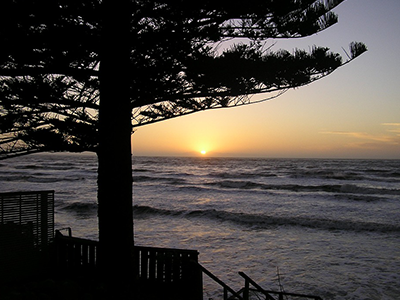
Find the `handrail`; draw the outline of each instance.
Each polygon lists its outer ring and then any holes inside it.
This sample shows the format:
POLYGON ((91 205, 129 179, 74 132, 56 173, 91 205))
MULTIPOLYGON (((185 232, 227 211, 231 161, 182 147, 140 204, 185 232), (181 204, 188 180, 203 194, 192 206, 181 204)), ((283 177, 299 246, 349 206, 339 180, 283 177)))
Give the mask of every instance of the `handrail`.
MULTIPOLYGON (((196 300, 201 300, 203 296, 202 275, 201 271, 196 264, 198 259, 198 250, 162 248, 154 247, 134 246, 132 250, 132 263, 131 276, 140 288, 140 292, 151 289, 150 294, 155 296, 155 298, 160 297, 166 293, 168 298, 173 295, 178 299, 184 299, 188 298, 196 300)), ((63 275, 67 273, 72 275, 79 274, 83 274, 91 276, 97 273, 100 268, 101 272, 101 261, 98 260, 101 249, 100 242, 81 238, 61 235, 63 234, 58 230, 52 244, 52 264, 55 273, 63 275)))
MULTIPOLYGON (((283 292, 269 291, 265 290, 243 272, 239 272, 239 275, 243 277, 245 280, 245 285, 247 290, 249 287, 248 283, 251 283, 258 291, 262 293, 270 300, 275 300, 270 294, 275 294, 279 295, 279 299, 283 299, 283 295, 290 296, 309 298, 317 300, 322 300, 322 298, 318 296, 292 293, 283 292)), ((248 290, 244 291, 244 295, 246 295, 244 300, 248 300, 248 290)))
POLYGON ((241 296, 226 284, 216 276, 213 274, 203 266, 201 264, 197 263, 202 272, 209 276, 212 279, 224 288, 224 300, 226 300, 228 299, 227 295, 227 291, 229 291, 232 295, 236 297, 240 300, 244 300, 242 296, 241 296))

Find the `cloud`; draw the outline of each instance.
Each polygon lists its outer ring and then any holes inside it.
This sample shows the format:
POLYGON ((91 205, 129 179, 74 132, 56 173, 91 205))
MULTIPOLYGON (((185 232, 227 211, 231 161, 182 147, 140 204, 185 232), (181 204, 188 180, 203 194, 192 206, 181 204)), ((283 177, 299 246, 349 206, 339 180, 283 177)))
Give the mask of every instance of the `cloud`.
POLYGON ((396 133, 399 137, 400 135, 400 128, 396 129, 394 129, 388 130, 386 131, 396 133))
POLYGON ((343 135, 355 138, 360 139, 371 141, 387 143, 395 143, 397 144, 399 142, 394 140, 393 136, 385 135, 373 135, 363 132, 359 132, 339 131, 325 131, 320 133, 324 134, 339 135, 343 135))
POLYGON ((400 123, 383 123, 380 125, 394 127, 399 127, 397 128, 388 129, 385 131, 389 132, 394 133, 398 136, 400 136, 400 123))
POLYGON ((381 126, 391 127, 385 130, 386 134, 375 135, 364 132, 346 131, 325 131, 321 132, 322 134, 341 135, 363 140, 365 144, 368 141, 375 143, 384 143, 396 145, 400 145, 400 138, 399 140, 400 132, 400 123, 382 123, 381 126))
POLYGON ((383 123, 380 125, 387 126, 400 126, 400 123, 383 123))

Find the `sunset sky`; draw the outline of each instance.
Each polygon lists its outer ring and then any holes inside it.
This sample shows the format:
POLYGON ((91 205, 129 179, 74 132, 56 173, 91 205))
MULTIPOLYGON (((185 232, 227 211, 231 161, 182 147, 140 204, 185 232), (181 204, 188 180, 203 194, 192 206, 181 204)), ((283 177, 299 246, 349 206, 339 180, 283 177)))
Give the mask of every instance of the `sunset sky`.
POLYGON ((339 23, 317 35, 308 38, 292 40, 279 40, 274 49, 283 48, 291 50, 297 47, 308 50, 313 45, 326 46, 346 57, 341 47, 348 49, 348 44, 353 41, 361 41, 367 45, 368 51, 349 64, 337 70, 329 76, 310 85, 290 91, 276 99, 261 103, 242 107, 206 111, 141 127, 132 135, 133 154, 137 156, 142 155, 216 156, 237 157, 328 158, 400 158, 400 59, 399 55, 400 43, 400 0, 347 0, 335 10, 339 16, 339 23), (201 154, 202 149, 208 153, 201 154))

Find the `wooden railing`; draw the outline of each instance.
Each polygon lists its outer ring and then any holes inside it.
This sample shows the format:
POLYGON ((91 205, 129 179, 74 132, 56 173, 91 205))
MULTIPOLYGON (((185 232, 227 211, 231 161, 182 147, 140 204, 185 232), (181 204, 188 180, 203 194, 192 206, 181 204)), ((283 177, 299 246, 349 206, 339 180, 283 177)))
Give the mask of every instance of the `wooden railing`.
POLYGON ((223 299, 226 300, 232 299, 243 300, 250 300, 250 292, 254 293, 258 299, 260 299, 259 294, 263 294, 265 300, 277 300, 274 296, 278 296, 278 300, 284 300, 284 295, 286 299, 290 299, 287 297, 293 297, 296 299, 301 298, 305 298, 317 300, 323 300, 319 296, 300 294, 294 293, 280 292, 265 290, 243 272, 239 272, 239 275, 245 279, 245 286, 237 292, 208 270, 204 267, 198 263, 197 263, 201 271, 210 278, 217 283, 223 288, 223 299), (255 288, 250 288, 250 284, 254 287, 255 288))
POLYGON ((198 266, 198 252, 194 250, 175 249, 165 248, 148 247, 134 246, 134 276, 143 290, 148 290, 147 294, 152 291, 154 298, 167 299, 184 299, 203 300, 203 289, 202 274, 198 266), (153 291, 159 289, 159 291, 153 291))
MULTIPOLYGON (((133 273, 133 277, 139 284, 142 290, 147 288, 162 294, 174 293, 174 299, 189 299, 202 300, 202 275, 197 264, 198 260, 198 252, 194 250, 175 249, 135 246, 133 252, 133 273)), ((98 265, 99 242, 69 236, 65 236, 57 232, 54 239, 53 248, 53 259, 55 272, 60 274, 67 273, 75 273, 82 274, 85 272, 96 272, 98 265)))
MULTIPOLYGON (((202 274, 205 274, 217 283, 223 288, 223 300, 230 299, 249 300, 250 291, 263 294, 266 300, 283 300, 283 297, 307 298, 317 300, 323 300, 317 296, 265 290, 243 272, 238 272, 245 280, 245 286, 238 293, 213 274, 204 267, 198 263, 198 251, 191 250, 135 246, 133 252, 133 277, 142 288, 154 292, 171 298, 171 294, 174 295, 173 299, 189 299, 202 300, 202 291, 203 285, 202 278, 202 274), (250 289, 251 284, 255 289, 250 289)), ((98 264, 97 260, 99 248, 99 242, 68 236, 64 236, 57 231, 54 241, 54 260, 56 269, 60 272, 77 272, 81 274, 86 271, 92 272, 96 270, 98 264)))
POLYGON ((194 250, 175 249, 163 248, 148 247, 134 246, 134 264, 135 268, 134 273, 137 278, 143 280, 147 280, 158 281, 167 283, 180 281, 193 276, 192 271, 194 263, 198 261, 198 252, 194 250))
POLYGON ((236 292, 230 287, 220 279, 204 267, 202 265, 198 264, 198 267, 199 265, 201 271, 217 283, 223 288, 223 298, 224 300, 233 299, 243 300, 243 297, 237 292, 236 292), (232 296, 229 296, 228 292, 231 293, 232 296))
POLYGON ((62 272, 68 272, 77 270, 81 271, 88 270, 88 271, 92 270, 97 267, 98 247, 98 242, 90 240, 67 236, 62 235, 58 230, 56 233, 53 244, 53 262, 55 267, 62 272))
POLYGON ((243 298, 244 300, 248 300, 249 298, 250 284, 254 286, 256 288, 255 291, 262 293, 266 298, 268 300, 274 300, 276 299, 270 295, 277 295, 279 300, 284 300, 283 296, 285 296, 287 300, 288 299, 287 297, 305 298, 317 300, 321 300, 323 299, 318 296, 301 294, 293 293, 281 292, 266 290, 264 289, 260 286, 253 280, 244 273, 239 271, 239 275, 243 277, 245 280, 245 286, 243 290, 243 298))

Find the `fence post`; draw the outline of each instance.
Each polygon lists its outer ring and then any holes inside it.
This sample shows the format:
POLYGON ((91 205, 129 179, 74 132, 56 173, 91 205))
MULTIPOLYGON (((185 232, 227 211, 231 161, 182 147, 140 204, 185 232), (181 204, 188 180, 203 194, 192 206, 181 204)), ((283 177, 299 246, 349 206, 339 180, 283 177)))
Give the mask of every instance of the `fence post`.
POLYGON ((42 192, 41 194, 40 192, 40 227, 41 225, 40 240, 41 248, 43 249, 44 247, 48 245, 48 199, 47 194, 46 192, 42 192))
POLYGON ((244 300, 248 300, 249 298, 249 282, 246 278, 245 281, 245 285, 243 293, 243 298, 244 300))

